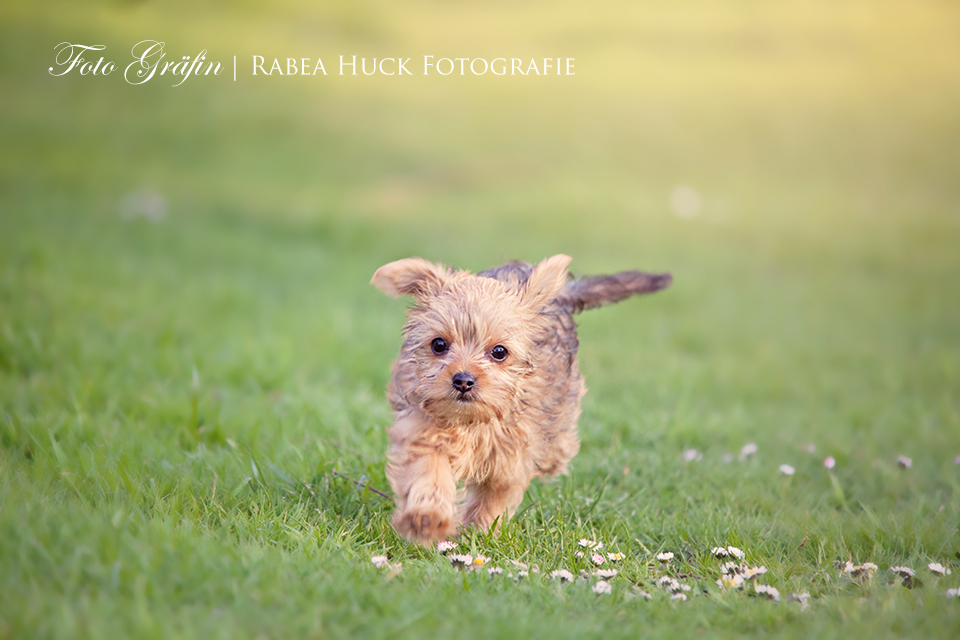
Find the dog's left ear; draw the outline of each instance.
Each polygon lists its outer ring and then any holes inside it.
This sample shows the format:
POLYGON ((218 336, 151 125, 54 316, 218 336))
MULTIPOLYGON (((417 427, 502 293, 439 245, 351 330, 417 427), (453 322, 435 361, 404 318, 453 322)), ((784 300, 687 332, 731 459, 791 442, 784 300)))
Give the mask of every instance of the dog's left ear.
POLYGON ((563 254, 559 254, 545 259, 538 263, 524 285, 522 295, 525 302, 536 310, 555 299, 564 288, 567 278, 567 267, 573 258, 563 254))
POLYGON ((373 275, 371 283, 386 294, 392 296, 412 295, 415 299, 419 299, 437 294, 451 273, 447 268, 440 264, 433 263, 421 258, 408 258, 389 263, 380 267, 373 275))

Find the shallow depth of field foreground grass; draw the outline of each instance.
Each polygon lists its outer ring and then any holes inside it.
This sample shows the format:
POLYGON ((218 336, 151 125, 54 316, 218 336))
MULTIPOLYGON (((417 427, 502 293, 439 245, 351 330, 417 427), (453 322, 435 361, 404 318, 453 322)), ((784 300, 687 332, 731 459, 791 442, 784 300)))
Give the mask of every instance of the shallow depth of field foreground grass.
POLYGON ((464 3, 272 3, 270 10, 224 4, 89 2, 0 8, 0 637, 370 637, 907 636, 946 638, 960 635, 960 599, 945 595, 960 585, 960 119, 958 10, 947 2, 615 2, 585 10, 577 3, 519 3, 475 9, 464 3), (477 270, 513 258, 535 260, 559 252, 571 254, 576 274, 638 268, 673 272, 671 290, 581 315, 581 364, 589 389, 581 420, 582 448, 567 477, 533 484, 519 511, 498 537, 470 533, 455 552, 489 558, 481 569, 459 572, 444 555, 399 540, 388 524, 391 505, 383 472, 389 365, 398 350, 405 302, 387 299, 367 284, 378 265, 414 254, 477 270), (516 78, 195 78, 182 85, 127 86, 120 77, 47 76, 54 45, 67 39, 103 43, 120 60, 137 40, 166 39, 173 55, 205 47, 218 59, 359 55, 575 56, 576 77, 516 78), (759 598, 752 587, 722 591, 717 546, 741 548, 781 601, 759 598), (603 541, 611 592, 595 594, 597 568, 580 539, 603 541), (676 601, 656 581, 666 574, 691 587, 676 601), (842 570, 847 562, 878 566, 858 580, 842 570), (889 567, 909 566, 917 573, 906 587, 889 567), (560 569, 588 576, 565 583, 549 574, 560 569), (787 597, 808 592, 806 608, 787 597))

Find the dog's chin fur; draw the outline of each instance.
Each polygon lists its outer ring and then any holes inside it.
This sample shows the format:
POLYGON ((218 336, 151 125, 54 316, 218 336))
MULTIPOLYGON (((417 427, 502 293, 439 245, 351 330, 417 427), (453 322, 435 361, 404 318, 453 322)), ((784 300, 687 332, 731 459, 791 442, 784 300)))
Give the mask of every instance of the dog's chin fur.
POLYGON ((510 517, 520 503, 532 477, 562 474, 579 447, 576 425, 585 388, 576 360, 578 343, 572 313, 605 298, 595 285, 574 301, 564 297, 569 257, 557 255, 534 266, 518 262, 478 275, 451 270, 415 257, 381 266, 371 282, 390 295, 412 295, 415 301, 404 328, 404 340, 387 393, 397 419, 389 432, 387 477, 395 495, 394 527, 405 537, 425 544, 454 534, 459 527, 477 526, 485 531, 499 517, 510 517), (464 395, 454 387, 457 375, 471 380, 472 388, 464 395), (496 347, 505 347, 508 355, 498 361, 496 347), (446 347, 438 351, 432 346, 439 337, 446 347))

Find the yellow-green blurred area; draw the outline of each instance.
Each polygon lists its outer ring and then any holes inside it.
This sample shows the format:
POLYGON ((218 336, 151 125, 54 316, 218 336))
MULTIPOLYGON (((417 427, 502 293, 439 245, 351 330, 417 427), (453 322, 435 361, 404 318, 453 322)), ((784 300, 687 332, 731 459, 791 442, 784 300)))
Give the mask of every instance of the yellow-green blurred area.
POLYGON ((243 3, 114 2, 8 3, 3 10, 4 185, 83 186, 109 197, 148 182, 166 193, 176 214, 188 192, 273 216, 309 219, 331 214, 416 222, 437 215, 459 230, 452 220, 468 217, 473 228, 533 217, 538 224, 603 225, 611 233, 617 226, 663 234, 673 188, 690 184, 701 198, 700 221, 719 242, 731 228, 770 228, 775 243, 799 232, 826 243, 839 227, 883 244, 921 218, 936 229, 931 242, 956 229, 957 109, 960 99, 960 10, 951 2, 846 1, 842 2, 569 2, 449 3, 445 2, 243 3), (143 39, 163 40, 170 58, 206 51, 228 68, 219 78, 193 78, 178 87, 160 76, 143 86, 128 86, 121 77, 49 77, 55 45, 61 41, 106 44, 106 57, 126 67, 132 45, 143 39), (576 58, 575 76, 421 76, 423 56, 485 58, 576 58), (415 76, 337 76, 340 57, 410 57, 415 76), (251 77, 252 57, 324 59, 327 77, 251 77), (233 56, 238 57, 238 79, 231 80, 233 56))

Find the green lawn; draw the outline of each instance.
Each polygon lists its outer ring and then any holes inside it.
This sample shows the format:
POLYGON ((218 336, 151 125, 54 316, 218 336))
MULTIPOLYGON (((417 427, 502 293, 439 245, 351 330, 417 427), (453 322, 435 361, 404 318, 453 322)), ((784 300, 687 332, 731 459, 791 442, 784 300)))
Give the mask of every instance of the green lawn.
POLYGON ((415 2, 403 8, 382 2, 237 4, 87 2, 0 8, 0 638, 205 637, 839 637, 960 635, 960 600, 944 594, 960 586, 960 114, 960 10, 944 2, 613 2, 586 11, 577 3, 460 4, 415 2), (514 258, 536 260, 562 251, 576 274, 637 268, 674 273, 669 291, 581 315, 581 367, 589 387, 580 424, 583 445, 567 477, 535 484, 499 538, 469 533, 457 551, 487 557, 505 573, 458 572, 443 555, 399 540, 389 525, 390 501, 356 483, 387 492, 383 468, 390 413, 384 394, 407 303, 388 299, 367 283, 378 265, 413 254, 476 270, 514 258), (359 55, 565 56, 578 59, 574 77, 494 78, 194 78, 183 84, 126 85, 120 77, 48 76, 55 44, 67 40, 102 43, 120 61, 141 38, 166 39, 172 53, 206 48, 218 59, 359 55), (781 595, 780 603, 717 587, 721 563, 710 550, 735 545, 781 595), (549 572, 593 570, 581 537, 623 554, 608 595, 593 593, 596 576, 563 584, 549 572), (655 582, 666 573, 691 586, 687 601, 673 601, 655 582), (861 583, 840 574, 844 562, 877 564, 875 575, 861 583), (909 590, 888 569, 897 564, 917 570, 909 590), (519 582, 511 559, 540 569, 519 582), (378 554, 403 565, 399 571, 372 565, 378 554), (802 591, 811 595, 806 611, 786 597, 802 591), (935 561, 953 572, 940 578, 926 567, 935 561), (691 213, 675 201, 694 190, 691 213), (747 443, 757 444, 755 456, 737 460, 747 443))

